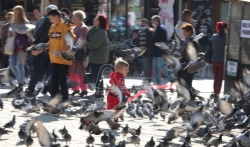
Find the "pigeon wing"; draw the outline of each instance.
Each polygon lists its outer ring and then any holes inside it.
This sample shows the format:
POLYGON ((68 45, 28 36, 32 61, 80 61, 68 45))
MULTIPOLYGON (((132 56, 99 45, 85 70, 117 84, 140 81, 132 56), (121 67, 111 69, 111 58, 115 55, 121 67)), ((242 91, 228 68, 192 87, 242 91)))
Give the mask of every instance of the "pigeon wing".
POLYGON ((230 104, 230 103, 226 101, 220 100, 218 103, 218 107, 220 112, 224 115, 227 115, 231 114, 231 113, 233 109, 232 104, 230 104))
POLYGON ((231 87, 231 93, 233 98, 241 98, 242 96, 240 92, 236 89, 233 87, 231 87))
POLYGON ((243 94, 244 95, 248 93, 249 92, 249 88, 241 81, 238 82, 243 94))
POLYGON ((188 42, 187 45, 186 52, 188 56, 191 61, 196 61, 198 58, 197 52, 196 48, 195 48, 193 43, 192 42, 188 42))
POLYGON ((72 33, 68 32, 64 35, 65 42, 66 40, 66 45, 69 46, 69 49, 72 49, 74 45, 74 39, 71 34, 72 33))
POLYGON ((71 105, 72 102, 70 101, 64 101, 66 102, 62 102, 57 105, 57 108, 61 110, 62 108, 66 108, 70 105, 71 105))
POLYGON ((0 76, 4 76, 2 77, 1 78, 1 82, 3 82, 4 83, 9 81, 9 71, 10 67, 2 69, 0 69, 0 76))
POLYGON ((184 98, 186 101, 186 102, 190 100, 191 98, 189 90, 182 84, 178 82, 176 84, 177 93, 184 97, 184 98))
POLYGON ((60 94, 57 95, 48 102, 46 103, 49 105, 56 106, 60 103, 62 99, 60 94))
POLYGON ((123 95, 122 96, 122 91, 119 89, 120 88, 115 85, 113 83, 110 88, 110 89, 114 95, 116 95, 119 100, 122 101, 123 95))
POLYGON ((30 133, 30 131, 34 124, 37 120, 37 117, 35 117, 27 123, 25 127, 25 131, 28 136, 30 133))
POLYGON ((244 70, 243 68, 243 75, 242 76, 244 81, 249 88, 250 86, 250 71, 247 71, 249 70, 245 68, 244 70))
POLYGON ((52 142, 51 140, 51 136, 47 130, 44 126, 40 121, 37 121, 37 126, 36 131, 39 142, 42 146, 49 147, 50 147, 52 142))

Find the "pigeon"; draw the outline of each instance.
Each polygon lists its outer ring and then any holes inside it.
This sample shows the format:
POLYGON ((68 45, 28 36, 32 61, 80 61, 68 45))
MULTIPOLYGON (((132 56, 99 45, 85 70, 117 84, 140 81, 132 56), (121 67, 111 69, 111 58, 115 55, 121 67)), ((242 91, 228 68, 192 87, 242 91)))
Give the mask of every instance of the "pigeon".
POLYGON ((69 131, 65 128, 67 127, 65 125, 64 128, 57 131, 60 132, 63 137, 66 133, 67 132, 69 131))
POLYGON ((0 86, 6 86, 2 83, 9 81, 9 71, 10 67, 5 68, 1 69, 0 70, 0 86))
POLYGON ((146 143, 145 147, 154 147, 155 145, 155 143, 152 136, 150 141, 146 143))
POLYGON ((219 145, 222 141, 222 136, 224 135, 220 134, 218 138, 211 140, 208 142, 208 145, 215 146, 219 146, 219 145))
POLYGON ((166 136, 165 136, 168 141, 170 141, 175 138, 176 138, 179 133, 187 131, 187 129, 185 128, 181 128, 183 127, 175 126, 177 127, 172 127, 168 132, 167 130, 166 136))
POLYGON ((204 134, 204 137, 202 139, 203 142, 207 143, 212 137, 210 130, 205 136, 204 134))
POLYGON ((53 138, 53 142, 57 143, 57 139, 58 137, 55 133, 54 129, 52 133, 53 138))
POLYGON ((115 136, 110 132, 112 131, 109 131, 109 142, 113 147, 115 144, 116 140, 115 136))
POLYGON ((121 132, 123 136, 126 136, 129 132, 129 128, 127 123, 125 127, 122 127, 122 132, 121 132))
POLYGON ((166 114, 163 112, 161 112, 160 115, 161 116, 164 121, 166 117, 166 114))
POLYGON ((135 111, 131 108, 132 109, 127 109, 127 113, 130 117, 135 118, 136 118, 135 111))
POLYGON ((104 134, 101 138, 101 140, 105 146, 108 142, 109 144, 109 137, 106 133, 105 131, 104 134))
POLYGON ((67 130, 63 136, 63 138, 67 145, 68 141, 70 143, 72 138, 70 134, 69 134, 67 130))
POLYGON ((121 110, 125 108, 126 106, 126 102, 127 104, 128 97, 125 96, 125 93, 120 90, 119 87, 118 87, 115 85, 111 85, 110 89, 114 95, 117 95, 118 100, 119 98, 119 104, 113 109, 116 110, 121 110))
POLYGON ((20 140, 22 140, 26 139, 27 136, 25 130, 24 131, 21 127, 18 133, 18 137, 19 135, 20 140))
POLYGON ((135 145, 140 145, 140 140, 139 136, 138 136, 134 134, 133 135, 131 138, 131 142, 135 145))
POLYGON ((102 130, 101 130, 99 126, 92 123, 89 128, 89 132, 92 134, 99 135, 104 131, 102 130))
POLYGON ((138 117, 143 118, 143 113, 139 105, 137 105, 136 110, 135 112, 138 117))
POLYGON ((244 119, 242 123, 238 125, 234 126, 234 128, 241 129, 245 129, 248 125, 250 120, 250 116, 249 116, 245 119, 244 119))
POLYGON ((191 139, 190 135, 185 136, 187 137, 182 137, 181 135, 181 140, 184 144, 185 143, 191 144, 191 139))
POLYGON ((89 137, 87 137, 86 142, 88 145, 93 144, 95 140, 93 136, 91 136, 91 133, 89 137))
POLYGON ((116 123, 109 118, 106 120, 106 121, 110 127, 112 131, 113 130, 118 130, 120 126, 120 124, 118 123, 116 123))
POLYGON ((141 126, 139 126, 138 129, 131 129, 130 127, 129 132, 132 134, 136 134, 134 135, 140 136, 141 132, 141 126))
POLYGON ((29 135, 28 136, 24 141, 25 145, 28 147, 30 147, 33 143, 34 142, 32 136, 31 138, 31 134, 29 135))
POLYGON ((14 115, 11 121, 10 121, 3 126, 3 128, 12 128, 12 130, 16 122, 16 120, 15 115, 14 115))
POLYGON ((8 134, 8 131, 3 128, 0 127, 0 140, 2 136, 3 135, 8 134))
POLYGON ((0 98, 0 107, 2 110, 4 105, 2 100, 0 98))

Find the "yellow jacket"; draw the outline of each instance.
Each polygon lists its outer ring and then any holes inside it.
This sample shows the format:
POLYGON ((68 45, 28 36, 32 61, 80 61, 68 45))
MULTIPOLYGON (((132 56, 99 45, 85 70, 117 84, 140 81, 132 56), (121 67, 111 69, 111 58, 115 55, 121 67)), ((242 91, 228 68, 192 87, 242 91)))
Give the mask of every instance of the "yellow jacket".
MULTIPOLYGON (((70 49, 68 48, 65 50, 62 49, 66 46, 66 42, 64 38, 64 34, 65 34, 70 31, 70 29, 67 24, 66 25, 63 21, 57 25, 56 24, 52 24, 49 31, 49 50, 49 54, 51 62, 52 63, 67 65, 71 65, 73 63, 70 61, 68 61, 64 59, 60 56, 55 56, 55 54, 59 54, 57 53, 63 50, 63 51, 67 51, 70 49)), ((75 35, 73 34, 72 35, 75 39, 75 35)))

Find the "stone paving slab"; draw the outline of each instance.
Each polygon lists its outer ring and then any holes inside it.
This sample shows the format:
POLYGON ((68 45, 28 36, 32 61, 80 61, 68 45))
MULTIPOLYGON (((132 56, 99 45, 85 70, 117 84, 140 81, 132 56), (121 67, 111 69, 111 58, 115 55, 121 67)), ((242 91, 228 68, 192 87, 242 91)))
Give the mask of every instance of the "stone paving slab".
MULTIPOLYGON (((59 143, 63 146, 67 144, 62 140, 62 136, 59 134, 58 130, 63 128, 65 125, 69 132, 72 136, 72 140, 69 146, 72 147, 81 147, 86 146, 86 139, 90 134, 85 130, 79 130, 80 122, 80 116, 73 116, 68 118, 62 114, 60 117, 47 114, 32 113, 28 115, 24 115, 24 111, 18 110, 20 111, 10 112, 14 109, 11 104, 12 98, 7 99, 3 99, 4 105, 4 110, 0 110, 0 126, 2 126, 6 123, 12 119, 13 115, 16 115, 16 124, 14 128, 9 130, 12 132, 7 135, 3 135, 0 141, 0 147, 16 147, 14 146, 22 147, 26 146, 20 141, 18 136, 19 126, 26 121, 31 118, 37 116, 40 121, 41 121, 50 133, 54 128, 56 133, 59 137, 59 143)), ((124 122, 118 122, 124 126, 128 123, 130 128, 138 128, 141 124, 142 128, 142 132, 140 138, 141 138, 141 142, 140 146, 145 146, 146 142, 153 136, 158 145, 158 143, 160 138, 163 138, 168 130, 175 126, 181 126, 182 121, 180 118, 172 124, 167 124, 159 115, 150 122, 146 116, 142 119, 136 118, 137 119, 130 118, 125 112, 124 118, 124 122)), ((213 80, 202 80, 200 79, 193 82, 194 87, 199 90, 202 91, 201 95, 207 98, 211 95, 213 80)), ((112 131, 112 134, 116 136, 117 142, 124 140, 128 142, 126 146, 129 147, 135 146, 129 143, 130 134, 125 137, 120 136, 121 129, 116 131, 112 131)), ((199 138, 192 138, 192 146, 197 147, 202 147, 205 146, 201 143, 199 138)), ((99 135, 92 135, 95 137, 95 141, 94 146, 98 147, 103 145, 100 138, 103 134, 99 135)), ((105 121, 98 124, 105 132, 110 130, 105 121)), ((33 147, 39 147, 40 145, 37 139, 36 134, 33 135, 34 142, 33 147)), ((128 82, 132 83, 135 82, 138 86, 141 82, 141 80, 127 79, 128 82)), ((0 93, 1 94, 8 92, 10 88, 5 89, 1 88, 0 93)), ((174 143, 181 144, 180 137, 173 140, 174 143)), ((176 97, 176 94, 168 92, 168 97, 176 97)), ((230 140, 231 138, 223 136, 223 141, 226 142, 230 140)), ((44 97, 43 95, 39 95, 40 99, 44 97)), ((83 101, 79 99, 74 98, 74 100, 83 101)), ((107 82, 108 80, 106 79, 103 81, 107 82)), ((166 115, 166 120, 168 117, 166 115)))

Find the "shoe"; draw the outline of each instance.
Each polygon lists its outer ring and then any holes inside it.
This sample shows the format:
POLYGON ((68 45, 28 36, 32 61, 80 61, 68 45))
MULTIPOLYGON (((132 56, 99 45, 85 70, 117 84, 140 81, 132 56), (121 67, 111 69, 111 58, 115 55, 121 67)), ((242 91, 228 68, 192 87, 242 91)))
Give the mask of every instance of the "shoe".
POLYGON ((220 96, 216 95, 214 97, 214 103, 217 103, 219 98, 219 97, 220 96))
POLYGON ((25 83, 28 84, 29 84, 30 78, 25 78, 25 83))
POLYGON ((88 96, 87 95, 88 92, 87 91, 83 91, 80 93, 80 97, 88 96))
POLYGON ((94 94, 86 97, 88 99, 101 98, 105 97, 101 94, 95 93, 94 94))
POLYGON ((18 82, 15 78, 14 80, 11 81, 12 84, 16 86, 18 82))
POLYGON ((36 84, 35 88, 38 89, 42 89, 44 86, 45 85, 41 82, 40 82, 36 84))
POLYGON ((140 77, 144 77, 145 75, 143 70, 139 75, 140 77))
POLYGON ((27 89, 26 88, 25 95, 25 96, 30 97, 34 96, 33 95, 33 93, 27 89))
POLYGON ((79 90, 78 90, 74 91, 72 91, 74 92, 70 95, 75 96, 77 93, 79 96, 80 92, 79 90))

